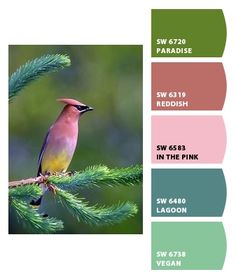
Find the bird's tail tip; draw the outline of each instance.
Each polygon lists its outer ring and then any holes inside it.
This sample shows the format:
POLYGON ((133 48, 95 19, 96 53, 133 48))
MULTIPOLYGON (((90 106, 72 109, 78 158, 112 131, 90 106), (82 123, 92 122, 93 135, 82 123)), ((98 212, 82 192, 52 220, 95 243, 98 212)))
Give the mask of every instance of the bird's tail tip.
POLYGON ((36 207, 40 206, 42 200, 42 196, 40 197, 36 200, 32 200, 30 203, 30 205, 34 206, 32 207, 36 207))

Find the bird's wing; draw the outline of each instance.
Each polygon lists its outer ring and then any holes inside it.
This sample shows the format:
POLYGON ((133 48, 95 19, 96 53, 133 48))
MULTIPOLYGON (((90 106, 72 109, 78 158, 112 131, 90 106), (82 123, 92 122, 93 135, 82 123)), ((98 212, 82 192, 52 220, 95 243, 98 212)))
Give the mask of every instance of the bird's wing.
POLYGON ((38 160, 38 169, 37 176, 39 176, 40 175, 42 170, 41 169, 41 164, 44 153, 47 145, 50 131, 52 129, 53 125, 52 125, 49 129, 46 135, 42 146, 40 152, 38 160))

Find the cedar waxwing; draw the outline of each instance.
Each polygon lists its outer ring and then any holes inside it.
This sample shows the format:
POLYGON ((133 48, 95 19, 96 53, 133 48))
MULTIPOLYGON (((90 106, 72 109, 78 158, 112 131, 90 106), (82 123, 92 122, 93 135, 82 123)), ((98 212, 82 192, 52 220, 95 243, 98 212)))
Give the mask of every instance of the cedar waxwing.
MULTIPOLYGON (((61 113, 55 122, 50 128, 45 138, 39 155, 38 164, 38 171, 37 175, 43 174, 41 175, 49 174, 66 172, 71 161, 76 147, 77 143, 79 128, 79 122, 81 115, 88 111, 94 110, 92 108, 83 104, 76 100, 63 98, 56 100, 66 104, 61 113)), ((37 200, 31 202, 31 205, 40 205, 42 197, 37 200)))

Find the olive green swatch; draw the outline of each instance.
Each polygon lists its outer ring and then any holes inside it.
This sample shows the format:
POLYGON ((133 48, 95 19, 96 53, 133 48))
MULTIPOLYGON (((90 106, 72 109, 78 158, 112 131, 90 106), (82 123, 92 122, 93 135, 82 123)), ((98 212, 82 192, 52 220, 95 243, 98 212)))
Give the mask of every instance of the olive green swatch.
POLYGON ((221 57, 224 51, 226 40, 226 25, 224 15, 222 9, 154 9, 152 12, 152 57, 221 57), (163 41, 158 43, 157 42, 158 39, 163 41), (184 53, 178 53, 181 49, 184 53))
POLYGON ((171 216, 169 217, 178 216, 213 216, 211 217, 222 216, 225 207, 226 199, 226 183, 222 169, 152 169, 152 216, 171 216))
POLYGON ((189 270, 195 269, 196 270, 215 270, 222 269, 226 254, 226 238, 224 228, 222 222, 152 222, 152 270, 168 270, 170 269, 189 270))

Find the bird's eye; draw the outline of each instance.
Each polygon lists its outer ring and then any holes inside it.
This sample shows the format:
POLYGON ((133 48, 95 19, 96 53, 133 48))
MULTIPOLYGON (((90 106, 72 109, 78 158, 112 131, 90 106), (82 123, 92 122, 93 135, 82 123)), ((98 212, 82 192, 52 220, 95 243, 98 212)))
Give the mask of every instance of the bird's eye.
POLYGON ((75 107, 79 110, 81 110, 82 109, 80 105, 78 105, 75 107))
POLYGON ((79 105, 74 106, 80 111, 82 111, 88 108, 87 106, 79 105))

